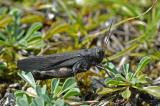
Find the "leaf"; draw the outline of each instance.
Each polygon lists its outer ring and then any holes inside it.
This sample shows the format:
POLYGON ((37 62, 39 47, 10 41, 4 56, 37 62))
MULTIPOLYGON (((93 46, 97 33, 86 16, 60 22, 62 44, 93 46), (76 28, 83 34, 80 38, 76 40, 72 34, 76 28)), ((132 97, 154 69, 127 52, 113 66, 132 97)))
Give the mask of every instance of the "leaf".
POLYGON ((26 40, 29 42, 34 41, 34 40, 38 38, 38 39, 42 39, 42 36, 41 38, 42 33, 40 32, 34 32, 31 36, 31 37, 26 40))
POLYGON ((70 89, 70 87, 72 87, 76 85, 75 79, 73 78, 70 78, 66 79, 63 85, 62 90, 70 89))
POLYGON ((158 98, 160 98, 160 86, 150 86, 146 87, 143 87, 143 91, 144 90, 148 93, 158 98))
POLYGON ((0 62, 0 70, 2 70, 6 68, 7 66, 2 62, 0 62))
POLYGON ((135 49, 140 45, 138 44, 134 44, 129 47, 117 53, 116 54, 109 57, 108 56, 108 60, 110 60, 110 61, 118 58, 122 56, 131 51, 135 49))
POLYGON ((25 34, 25 38, 22 38, 26 40, 30 38, 31 36, 32 38, 32 35, 34 32, 39 30, 42 26, 42 24, 38 22, 33 24, 32 24, 30 28, 28 30, 26 36, 25 34))
POLYGON ((129 72, 126 79, 127 79, 128 82, 132 82, 131 81, 133 77, 134 73, 130 72, 129 72))
POLYGON ((117 91, 125 89, 123 88, 125 87, 115 88, 110 88, 104 87, 106 88, 101 88, 96 91, 97 93, 101 95, 105 95, 116 92, 117 91))
POLYGON ((142 58, 139 63, 134 75, 135 76, 139 75, 143 68, 150 62, 151 58, 147 56, 143 58, 142 58))
POLYGON ((127 89, 121 93, 121 94, 123 98, 128 100, 129 99, 131 95, 131 90, 130 92, 129 87, 127 87, 127 89))
POLYGON ((45 106, 44 103, 44 101, 42 97, 38 97, 34 98, 31 104, 31 106, 45 106))
POLYGON ((140 75, 136 78, 140 81, 137 82, 144 84, 146 84, 148 82, 147 79, 147 75, 140 75))
POLYGON ((1 6, 0 11, 0 15, 4 15, 5 14, 8 12, 8 8, 6 7, 1 6))
POLYGON ((13 18, 12 17, 8 15, 9 16, 7 16, 0 20, 0 28, 3 27, 3 28, 7 26, 7 25, 13 21, 13 18))
POLYGON ((130 68, 129 64, 124 64, 123 67, 123 71, 125 75, 125 77, 128 81, 129 79, 129 75, 128 75, 130 71, 130 69, 128 68, 130 68))
POLYGON ((35 38, 31 40, 33 41, 28 41, 27 47, 28 49, 31 48, 37 49, 42 48, 46 45, 45 44, 40 37, 33 37, 35 38))
POLYGON ((0 40, 6 40, 7 38, 4 34, 0 32, 0 40))
POLYGON ((130 82, 132 85, 133 86, 139 83, 139 81, 136 77, 132 77, 132 80, 130 82))
POLYGON ((46 85, 43 85, 42 89, 38 84, 36 87, 36 91, 38 96, 41 96, 46 94, 46 85))
POLYGON ((60 99, 58 99, 54 102, 54 106, 65 106, 64 100, 59 98, 60 99))
POLYGON ((67 24, 59 24, 61 25, 57 25, 55 26, 50 28, 46 33, 44 38, 45 40, 50 38, 55 34, 63 32, 69 29, 69 25, 67 24))
POLYGON ((70 89, 75 87, 76 85, 75 79, 73 78, 70 78, 66 79, 61 89, 61 93, 60 91, 59 94, 57 95, 59 95, 65 92, 70 89))
POLYGON ((17 97, 16 100, 16 104, 19 106, 30 106, 26 95, 23 95, 23 97, 17 97))
POLYGON ((6 41, 0 40, 0 46, 5 46, 6 45, 6 41))
POLYGON ((57 85, 58 79, 54 78, 53 80, 52 78, 51 85, 51 92, 55 92, 54 91, 57 85))
POLYGON ((118 70, 117 72, 115 65, 113 63, 109 62, 110 63, 106 63, 104 66, 109 72, 113 78, 115 75, 116 74, 118 74, 118 70))
POLYGON ((15 91, 14 95, 17 97, 23 97, 24 94, 28 94, 26 92, 21 90, 16 90, 18 91, 15 91))
MULTIPOLYGON (((53 102, 50 102, 54 99, 51 97, 50 98, 50 94, 49 96, 46 92, 46 94, 41 96, 45 102, 45 103, 49 103, 49 104, 53 102)), ((47 106, 48 106, 48 105, 47 104, 47 106)))
POLYGON ((115 79, 107 79, 106 81, 105 79, 105 84, 111 86, 123 86, 128 85, 128 83, 121 80, 115 79))
POLYGON ((127 81, 121 74, 117 74, 116 73, 115 78, 117 81, 121 81, 126 82, 127 81))
POLYGON ((23 38, 25 31, 26 30, 23 30, 18 34, 16 39, 18 40, 23 39, 23 38))
POLYGON ((54 78, 52 81, 51 89, 53 94, 53 96, 57 96, 58 92, 59 94, 60 89, 59 85, 60 81, 60 79, 58 79, 54 78))
POLYGON ((29 14, 31 15, 25 16, 22 18, 21 19, 21 23, 26 23, 24 24, 29 23, 40 22, 44 22, 45 19, 44 16, 40 15, 33 15, 29 14))
POLYGON ((80 90, 77 88, 73 88, 69 90, 69 91, 65 93, 63 97, 64 99, 74 96, 80 95, 80 90))
POLYGON ((28 83, 34 88, 36 89, 36 84, 33 76, 31 72, 26 72, 22 71, 21 73, 18 73, 19 76, 28 83))
POLYGON ((123 12, 126 13, 123 15, 127 16, 127 15, 131 17, 134 17, 140 15, 140 14, 139 10, 140 12, 139 8, 136 7, 138 6, 132 6, 127 3, 128 4, 125 4, 121 7, 123 12))
POLYGON ((112 85, 118 85, 119 83, 119 81, 112 79, 110 80, 108 80, 104 83, 107 85, 111 84, 112 85))

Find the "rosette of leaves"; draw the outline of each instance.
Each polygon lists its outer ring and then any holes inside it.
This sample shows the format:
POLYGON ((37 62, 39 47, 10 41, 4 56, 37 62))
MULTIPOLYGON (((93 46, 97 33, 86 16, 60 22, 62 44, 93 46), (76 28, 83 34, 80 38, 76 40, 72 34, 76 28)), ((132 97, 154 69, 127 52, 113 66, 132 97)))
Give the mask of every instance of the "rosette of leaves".
MULTIPOLYGON (((22 26, 25 26, 20 23, 21 14, 20 10, 16 9, 12 9, 14 10, 10 11, 10 14, 13 19, 11 23, 10 23, 4 28, 0 29, 0 59, 5 63, 8 70, 4 73, 7 73, 7 75, 11 75, 15 72, 12 71, 16 68, 15 62, 16 64, 16 60, 20 58, 21 54, 19 53, 20 51, 29 50, 35 50, 40 49, 45 46, 45 44, 42 38, 42 34, 39 30, 41 29, 42 25, 41 23, 35 23, 30 26, 24 27, 22 26)), ((0 76, 4 76, 5 75, 0 75, 0 76)))
POLYGON ((60 81, 60 79, 55 79, 57 78, 52 79, 51 86, 51 90, 49 93, 47 90, 46 85, 42 85, 44 86, 42 87, 39 85, 37 85, 31 73, 26 73, 22 71, 23 72, 18 74, 21 76, 22 80, 23 79, 31 86, 34 92, 35 93, 30 93, 26 91, 20 90, 15 92, 16 100, 16 105, 21 106, 68 106, 65 100, 69 100, 67 99, 72 98, 75 96, 79 95, 80 93, 79 88, 78 90, 76 82, 74 78, 69 78, 65 80, 63 84, 60 81))
POLYGON ((142 99, 142 100, 147 97, 149 99, 147 100, 143 100, 146 102, 153 102, 149 104, 151 104, 158 103, 160 99, 160 86, 152 85, 152 80, 146 75, 142 73, 142 71, 146 65, 150 62, 151 58, 149 57, 146 57, 142 58, 138 65, 137 69, 134 71, 131 70, 129 64, 124 64, 122 70, 122 71, 116 69, 116 67, 111 63, 107 64, 106 63, 104 67, 109 71, 110 77, 105 79, 105 83, 107 87, 98 89, 97 92, 98 94, 103 95, 110 95, 108 94, 115 95, 111 97, 112 99, 113 100, 118 97, 123 98, 123 100, 131 101, 137 99, 136 101, 138 101, 138 99, 142 99))

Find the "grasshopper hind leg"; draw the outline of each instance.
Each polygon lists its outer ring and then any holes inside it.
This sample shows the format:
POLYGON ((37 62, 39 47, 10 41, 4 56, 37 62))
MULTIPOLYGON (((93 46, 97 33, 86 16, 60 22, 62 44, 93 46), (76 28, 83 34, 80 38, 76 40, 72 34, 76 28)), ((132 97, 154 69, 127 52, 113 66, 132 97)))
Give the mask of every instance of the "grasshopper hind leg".
POLYGON ((89 70, 90 66, 88 62, 85 61, 87 60, 81 60, 77 62, 73 65, 72 69, 75 74, 78 73, 83 72, 89 70))

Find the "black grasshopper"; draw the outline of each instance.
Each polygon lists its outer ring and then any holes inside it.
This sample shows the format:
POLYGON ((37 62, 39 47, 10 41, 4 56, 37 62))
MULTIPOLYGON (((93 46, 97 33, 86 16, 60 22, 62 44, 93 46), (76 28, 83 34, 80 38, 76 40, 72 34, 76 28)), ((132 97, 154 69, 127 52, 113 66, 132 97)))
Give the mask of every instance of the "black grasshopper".
POLYGON ((84 49, 73 52, 69 52, 65 53, 55 54, 44 56, 37 56, 24 59, 18 61, 17 65, 21 70, 25 71, 29 71, 34 72, 36 77, 38 78, 38 76, 47 78, 48 77, 64 77, 68 76, 73 75, 76 73, 82 72, 88 70, 91 66, 95 66, 102 62, 102 61, 104 57, 104 52, 102 48, 96 47, 94 48, 88 49, 84 49), (63 71, 64 67, 67 71, 63 71), (67 73, 68 72, 70 73, 67 73))

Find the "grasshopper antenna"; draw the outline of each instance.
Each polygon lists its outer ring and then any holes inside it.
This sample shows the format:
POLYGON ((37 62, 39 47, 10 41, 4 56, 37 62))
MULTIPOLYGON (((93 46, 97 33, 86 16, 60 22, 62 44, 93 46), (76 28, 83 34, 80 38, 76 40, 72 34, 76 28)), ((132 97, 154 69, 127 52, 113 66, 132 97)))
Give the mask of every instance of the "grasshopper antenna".
MULTIPOLYGON (((109 39, 111 36, 111 29, 113 22, 113 20, 112 20, 110 25, 109 28, 108 32, 107 33, 108 37, 107 35, 104 39, 104 43, 107 45, 109 41, 109 39)), ((103 68, 103 64, 99 65, 96 66, 96 67, 101 69, 105 70, 105 71, 110 78, 111 78, 111 76, 107 69, 103 68)), ((107 61, 109 61, 107 58, 106 56, 107 61)))
POLYGON ((107 34, 108 36, 104 38, 104 41, 106 44, 107 45, 109 41, 109 39, 111 36, 111 30, 113 22, 113 20, 111 20, 111 24, 110 24, 108 33, 107 34))

